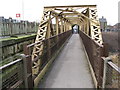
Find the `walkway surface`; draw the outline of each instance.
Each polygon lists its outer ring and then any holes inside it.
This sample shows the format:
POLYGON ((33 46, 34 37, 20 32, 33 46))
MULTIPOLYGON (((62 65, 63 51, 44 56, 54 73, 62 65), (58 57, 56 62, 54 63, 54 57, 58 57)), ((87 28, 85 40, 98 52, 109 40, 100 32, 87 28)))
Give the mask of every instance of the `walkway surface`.
POLYGON ((85 51, 84 51, 81 39, 78 34, 73 34, 71 38, 70 38, 68 42, 65 46, 64 48, 56 59, 48 73, 46 75, 44 80, 40 83, 39 88, 94 88, 93 82, 90 72, 88 64, 86 54, 85 56, 85 51))

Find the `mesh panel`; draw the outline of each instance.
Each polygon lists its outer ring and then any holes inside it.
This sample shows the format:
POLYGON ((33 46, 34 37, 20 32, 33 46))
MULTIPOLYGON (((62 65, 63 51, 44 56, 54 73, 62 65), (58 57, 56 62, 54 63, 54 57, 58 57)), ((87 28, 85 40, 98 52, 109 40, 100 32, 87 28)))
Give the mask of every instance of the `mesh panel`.
MULTIPOLYGON (((22 64, 24 63, 21 62, 19 62, 13 65, 3 69, 1 74, 2 78, 2 89, 4 89, 9 88, 14 86, 12 85, 15 85, 18 81, 23 79, 23 68, 22 70, 23 65, 22 64)), ((18 87, 17 85, 16 87, 18 87)))
POLYGON ((109 64, 107 64, 107 68, 106 77, 106 88, 120 88, 120 81, 119 83, 120 77, 120 73, 114 68, 109 64))

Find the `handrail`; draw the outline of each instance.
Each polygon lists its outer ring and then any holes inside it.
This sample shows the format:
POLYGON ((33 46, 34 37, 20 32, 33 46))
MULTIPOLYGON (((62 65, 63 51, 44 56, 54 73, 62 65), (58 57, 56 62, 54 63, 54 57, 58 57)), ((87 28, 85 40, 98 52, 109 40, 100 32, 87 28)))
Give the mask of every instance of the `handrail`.
POLYGON ((84 32, 81 30, 79 30, 83 33, 89 38, 93 41, 94 41, 95 44, 101 46, 99 47, 103 47, 104 46, 98 43, 93 39, 84 32))
MULTIPOLYGON (((54 38, 55 37, 59 35, 53 35, 55 36, 51 36, 51 37, 44 40, 39 41, 31 44, 27 45, 27 47, 33 47, 35 45, 40 43, 40 42, 44 42, 45 40, 54 38)), ((67 31, 65 32, 58 34, 60 35, 64 33, 69 32, 67 31)), ((43 44, 41 44, 41 45, 42 45, 43 44)))
POLYGON ((119 67, 112 62, 110 61, 107 63, 115 70, 119 73, 120 73, 120 67, 119 67))
POLYGON ((6 68, 19 62, 23 60, 22 59, 18 59, 5 65, 0 67, 0 71, 1 70, 6 68))
POLYGON ((30 63, 29 65, 30 59, 28 62, 27 58, 29 58, 29 55, 21 54, 18 56, 22 57, 5 65, 0 67, 0 70, 3 70, 2 74, 1 72, 2 76, 3 78, 4 76, 2 83, 3 83, 1 87, 3 89, 8 88, 12 89, 10 88, 15 88, 23 86, 23 87, 27 88, 30 87, 28 88, 33 88, 33 86, 32 82, 33 84, 32 79, 32 74, 29 69, 31 68, 30 63), (5 73, 8 71, 9 69, 9 73, 5 73))
MULTIPOLYGON (((112 83, 115 83, 112 81, 113 79, 115 80, 113 77, 116 77, 116 75, 119 77, 119 74, 120 74, 120 67, 117 66, 117 65, 116 65, 112 62, 112 58, 109 57, 102 57, 102 59, 104 63, 104 67, 103 67, 104 69, 103 69, 103 82, 102 82, 102 88, 106 88, 107 86, 106 85, 108 84, 108 87, 112 87, 113 88, 112 86, 112 83), (118 73, 118 74, 113 73, 115 71, 116 73, 118 73), (108 66, 108 65, 110 65, 108 66), (113 71, 114 70, 114 71, 113 71), (107 83, 107 84, 106 84, 107 83), (108 83, 109 83, 109 84, 108 83)), ((116 88, 117 88, 117 87, 116 88)))

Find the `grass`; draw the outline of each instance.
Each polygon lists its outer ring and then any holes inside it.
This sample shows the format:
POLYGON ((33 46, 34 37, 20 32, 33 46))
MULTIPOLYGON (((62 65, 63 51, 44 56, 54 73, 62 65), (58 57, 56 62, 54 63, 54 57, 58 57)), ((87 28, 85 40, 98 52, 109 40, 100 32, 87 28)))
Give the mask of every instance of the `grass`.
POLYGON ((37 34, 32 34, 30 35, 25 35, 21 36, 14 38, 16 37, 12 37, 4 38, 0 39, 0 41, 4 41, 11 40, 15 40, 25 38, 36 35, 37 34))

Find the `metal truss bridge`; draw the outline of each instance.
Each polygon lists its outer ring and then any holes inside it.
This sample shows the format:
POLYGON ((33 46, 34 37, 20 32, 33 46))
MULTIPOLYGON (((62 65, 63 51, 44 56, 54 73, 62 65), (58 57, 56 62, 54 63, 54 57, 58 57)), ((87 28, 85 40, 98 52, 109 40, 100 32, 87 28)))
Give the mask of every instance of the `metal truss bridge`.
MULTIPOLYGON (((114 65, 108 57, 108 54, 106 46, 103 41, 101 32, 100 28, 100 24, 98 18, 96 5, 77 5, 75 6, 52 6, 44 7, 43 15, 39 26, 35 42, 29 45, 24 45, 24 54, 20 54, 22 59, 19 59, 11 65, 17 65, 19 66, 15 68, 19 68, 15 77, 19 77, 16 82, 11 85, 8 85, 8 87, 16 88, 17 87, 22 87, 31 88, 35 87, 40 88, 99 88, 112 87, 112 79, 107 79, 106 72, 109 74, 112 72, 107 72, 106 67, 112 67, 112 70, 114 65), (77 32, 75 32, 74 28, 72 27, 77 26, 77 32), (107 83, 111 83, 111 84, 105 84, 107 83)), ((118 72, 118 77, 120 73, 120 72, 116 69, 118 72)))

